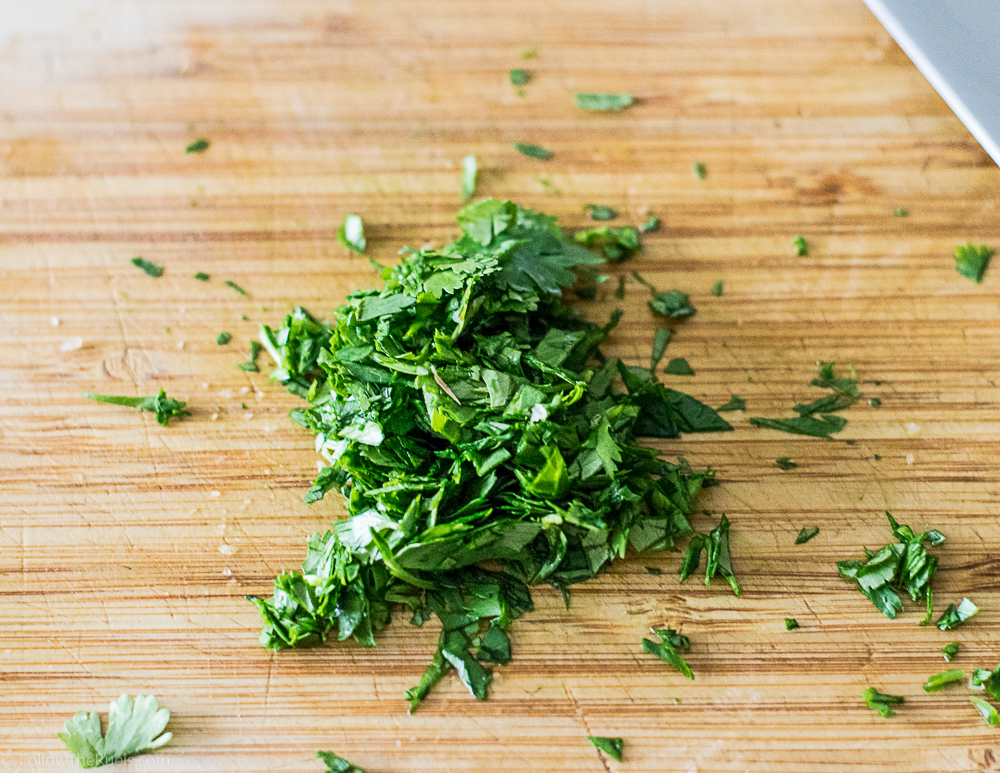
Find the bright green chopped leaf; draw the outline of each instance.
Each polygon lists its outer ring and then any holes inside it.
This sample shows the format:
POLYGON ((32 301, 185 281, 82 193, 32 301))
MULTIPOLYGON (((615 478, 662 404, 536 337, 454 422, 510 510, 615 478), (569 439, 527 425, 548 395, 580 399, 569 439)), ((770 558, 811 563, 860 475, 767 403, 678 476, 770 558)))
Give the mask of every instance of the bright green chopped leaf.
POLYGON ((229 333, 224 331, 218 334, 216 341, 217 345, 225 345, 231 342, 233 336, 229 333))
POLYGON ((724 284, 723 280, 717 280, 713 285, 711 289, 711 293, 713 296, 720 297, 722 296, 724 288, 724 284))
POLYGON ((948 644, 940 650, 943 654, 946 662, 951 662, 952 659, 957 656, 960 649, 960 643, 956 641, 948 644))
POLYGON ((659 642, 644 638, 642 640, 642 647, 643 651, 657 656, 691 680, 695 679, 693 672, 688 664, 680 653, 681 650, 690 652, 690 641, 688 637, 678 634, 674 629, 650 630, 660 638, 659 642))
POLYGON ((163 732, 170 718, 170 712, 164 708, 160 708, 157 699, 151 695, 137 695, 134 700, 130 695, 124 694, 115 702, 111 702, 106 733, 102 737, 100 717, 97 712, 79 712, 64 723, 64 729, 58 736, 77 759, 83 768, 93 768, 120 761, 138 754, 155 750, 171 740, 172 734, 163 732))
POLYGON ((535 159, 546 160, 554 156, 553 152, 541 146, 528 143, 514 142, 513 145, 515 149, 523 155, 535 159))
POLYGON ((796 251, 796 256, 808 256, 808 246, 806 240, 801 235, 797 235, 793 240, 793 245, 796 251))
POLYGON ((818 526, 812 526, 810 527, 803 527, 797 536, 794 544, 799 545, 807 543, 818 534, 820 530, 818 526))
POLYGON ((794 462, 791 461, 789 457, 784 457, 776 459, 776 465, 781 469, 785 471, 791 470, 797 468, 798 465, 794 462))
POLYGON ((630 226, 619 226, 615 227, 601 226, 577 233, 574 237, 577 242, 590 249, 600 249, 607 261, 616 262, 630 258, 641 249, 638 236, 638 231, 630 226))
POLYGON ((232 289, 239 294, 243 296, 249 297, 249 293, 247 292, 241 287, 234 282, 230 280, 225 280, 224 285, 232 289))
POLYGON ((209 281, 210 275, 204 272, 197 272, 194 276, 194 278, 200 281, 205 282, 209 281))
POLYGON ((952 683, 964 681, 965 677, 965 673, 963 669, 952 669, 929 677, 923 686, 924 692, 935 692, 952 683))
POLYGON ((364 773, 363 769, 353 764, 346 759, 332 752, 326 751, 318 751, 316 756, 328 767, 326 773, 364 773))
POLYGON ((658 231, 661 225, 661 221, 657 216, 649 215, 646 221, 644 221, 638 228, 639 233, 648 233, 658 231))
POLYGON ((957 627, 974 615, 979 611, 978 607, 967 598, 964 598, 957 607, 953 604, 949 605, 946 610, 936 623, 936 626, 941 630, 949 630, 957 627))
POLYGON ((351 251, 360 254, 364 253, 366 246, 366 239, 364 235, 364 225, 361 217, 354 214, 348 214, 344 220, 338 231, 337 238, 340 243, 351 251))
POLYGON ((155 278, 159 278, 163 276, 164 271, 164 267, 155 264, 141 257, 135 257, 131 259, 131 263, 135 266, 139 268, 148 275, 155 278))
POLYGON ((207 150, 210 146, 210 141, 204 138, 200 138, 194 140, 186 146, 185 153, 201 153, 207 150))
POLYGON ((866 704, 869 708, 875 711, 885 719, 894 715, 892 705, 899 705, 904 703, 904 697, 881 693, 875 688, 870 687, 864 690, 862 694, 866 704))
POLYGON ((730 401, 721 406, 716 410, 720 412, 735 411, 740 411, 745 410, 746 404, 743 398, 732 393, 730 401))
POLYGON ((605 752, 614 759, 619 762, 623 762, 623 739, 619 737, 614 737, 588 736, 588 738, 595 747, 605 752))
POLYGON ((979 712, 983 719, 988 725, 993 726, 1000 724, 1000 714, 995 707, 983 699, 977 698, 971 698, 970 700, 979 712))
POLYGON ((970 688, 977 689, 982 689, 995 700, 1000 700, 1000 664, 993 672, 988 669, 974 669, 969 685, 970 688))
POLYGON ((657 328, 654 335, 654 340, 652 352, 650 370, 652 373, 656 369, 663 357, 667 347, 672 337, 672 331, 667 328, 657 328))
POLYGON ((257 363, 257 359, 262 349, 261 344, 256 341, 251 341, 249 345, 250 347, 250 359, 246 362, 238 364, 239 369, 245 372, 259 372, 259 367, 257 363))
POLYGON ((588 212, 591 219, 597 221, 609 221, 618 218, 618 212, 611 207, 603 205, 588 204, 584 206, 588 212))
POLYGON ((511 85, 520 86, 527 84, 530 79, 530 75, 528 71, 522 68, 514 68, 509 70, 509 78, 511 85))
POLYGON ((730 522, 724 513, 721 517, 719 526, 707 535, 695 534, 690 541, 678 571, 682 583, 698 568, 702 551, 706 551, 706 586, 710 585, 711 579, 717 576, 723 577, 730 585, 736 596, 742 596, 742 589, 733 572, 729 544, 729 530, 730 522))
POLYGON ((898 207, 894 209, 893 214, 894 217, 907 217, 909 213, 908 209, 904 208, 898 207))
POLYGON ((476 157, 470 154, 463 157, 462 163, 461 193, 463 202, 471 198, 475 194, 478 167, 476 157))
POLYGON ((964 246, 960 245, 955 247, 954 254, 956 269, 960 275, 977 283, 981 283, 994 251, 986 246, 974 247, 971 243, 964 246))
POLYGON ((800 627, 799 623, 793 618, 785 618, 784 621, 786 630, 789 631, 797 629, 800 627))
POLYGON ((164 390, 160 389, 156 396, 142 397, 135 397, 111 395, 100 395, 84 392, 83 396, 97 402, 135 408, 155 413, 157 422, 162 426, 167 426, 170 418, 187 416, 191 414, 185 409, 186 402, 169 399, 164 390))
POLYGON ((624 93, 576 93, 573 99, 578 107, 591 111, 617 111, 632 105, 634 100, 630 94, 624 93))
POLYGON ((775 419, 760 417, 752 417, 748 420, 754 425, 794 434, 825 438, 829 438, 830 434, 841 430, 846 424, 846 420, 840 417, 831 415, 825 415, 820 418, 810 416, 791 419, 775 419))
POLYGON ((690 303, 688 294, 676 289, 663 292, 659 291, 636 271, 633 272, 634 278, 648 288, 653 299, 648 302, 650 309, 669 318, 680 318, 694 315, 697 311, 690 303))
POLYGON ((707 175, 707 170, 705 164, 699 161, 692 162, 691 170, 692 176, 697 179, 702 180, 706 179, 707 175))
POLYGON ((673 375, 682 375, 693 376, 695 373, 685 358, 672 358, 664 370, 664 374, 673 375))

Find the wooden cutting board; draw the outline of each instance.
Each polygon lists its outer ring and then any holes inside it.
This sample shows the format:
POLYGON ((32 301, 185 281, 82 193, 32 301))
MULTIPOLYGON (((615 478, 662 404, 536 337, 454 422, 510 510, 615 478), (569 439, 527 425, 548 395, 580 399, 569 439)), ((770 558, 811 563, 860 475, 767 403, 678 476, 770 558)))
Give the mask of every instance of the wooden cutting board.
MULTIPOLYGON (((1000 273, 977 285, 955 273, 951 250, 967 240, 999 247, 999 171, 858 0, 531 1, 268 0, 183 3, 83 0, 37 7, 1 37, 0 199, 0 770, 49 771, 76 766, 55 735, 74 711, 101 709, 123 692, 155 693, 171 711, 172 744, 128 768, 163 771, 320 771, 316 749, 333 749, 369 771, 863 771, 867 773, 999 770, 996 732, 978 717, 964 684, 927 696, 922 681, 947 667, 938 650, 953 639, 964 645, 954 667, 992 667, 1000 660, 998 562, 1000 273), (462 156, 479 158, 479 195, 512 199, 582 228, 585 203, 613 205, 629 225, 654 212, 664 223, 635 260, 612 269, 611 289, 634 268, 658 286, 689 291, 699 314, 679 327, 667 356, 687 358, 697 375, 664 379, 715 406, 742 395, 734 432, 657 443, 664 453, 717 469, 721 485, 705 493, 694 525, 707 531, 727 512, 744 596, 676 577, 676 554, 633 557, 574 591, 571 609, 548 587, 535 590, 536 611, 513 627, 514 662, 497 670, 490 701, 477 704, 452 677, 411 717, 401 694, 421 676, 437 634, 396 619, 373 651, 348 643, 275 654, 258 647, 259 621, 245 594, 268 594, 274 575, 301 562, 305 538, 344 513, 334 496, 310 508, 300 500, 316 469, 312 438, 286 418, 299 401, 261 374, 238 371, 259 323, 275 324, 297 303, 323 316, 351 289, 376 284, 373 268, 335 243, 345 213, 364 216, 371 258, 390 263, 403 245, 442 244, 454 237, 462 156), (969 595, 982 612, 955 633, 918 627, 919 609, 888 621, 836 575, 835 562, 888 542, 887 508, 902 522, 946 532, 935 589, 938 609, 969 595), (849 425, 831 442, 750 427, 747 416, 792 416, 791 405, 813 399, 817 359, 856 365, 866 399, 845 413, 849 425), (82 400, 81 390, 147 396, 160 388, 189 403, 193 416, 161 429, 150 415, 82 400), (691 637, 694 683, 639 651, 648 627, 668 625, 691 637), (638 103, 621 113, 585 113, 572 104, 576 91, 630 91, 638 103), (860 699, 867 685, 907 697, 894 719, 880 719, 860 699), (587 734, 625 737, 625 763, 600 757, 587 734), (547 162, 519 156, 512 141, 541 144, 554 152, 547 162), (166 268, 153 280, 128 262, 138 254, 166 268), (509 68, 526 67, 532 80, 520 90, 507 81, 509 68), (800 528, 816 524, 822 532, 804 547, 792 544, 800 528), (202 155, 183 152, 199 136, 212 140, 202 155), (794 235, 808 240, 809 256, 795 256, 794 235), (787 455, 799 466, 782 472, 774 460, 787 455), (796 617, 802 629, 786 633, 782 618, 796 617), (707 179, 692 176, 693 161, 705 163, 707 179)), ((632 280, 612 352, 635 364, 647 363, 655 322, 632 280)), ((617 304, 610 290, 584 308, 597 320, 617 304)))

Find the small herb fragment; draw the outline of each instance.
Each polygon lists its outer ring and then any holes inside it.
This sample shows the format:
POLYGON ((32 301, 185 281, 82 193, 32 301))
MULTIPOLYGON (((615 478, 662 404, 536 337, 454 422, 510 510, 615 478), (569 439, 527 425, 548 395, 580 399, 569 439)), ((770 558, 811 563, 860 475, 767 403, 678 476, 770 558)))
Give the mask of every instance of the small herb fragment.
POLYGON ((619 300, 625 299, 625 286, 626 280, 624 276, 618 276, 618 285, 614 293, 614 297, 619 300))
POLYGON ((138 754, 155 750, 171 740, 172 734, 163 732, 170 718, 170 711, 160 707, 155 696, 139 694, 134 698, 124 693, 117 701, 110 703, 107 731, 102 738, 100 717, 97 712, 79 712, 64 723, 64 729, 58 736, 77 759, 83 768, 93 768, 120 761, 138 754))
POLYGON ((672 331, 667 328, 658 328, 655 332, 651 358, 650 372, 654 372, 664 355, 667 347, 672 337, 672 331))
POLYGON ((983 699, 977 698, 971 698, 970 700, 979 712, 983 719, 988 725, 993 726, 1000 724, 1000 714, 995 707, 983 699))
POLYGON ((614 737, 588 736, 588 738, 596 748, 600 749, 619 762, 623 762, 623 739, 619 737, 614 737))
POLYGON ((869 405, 872 407, 880 407, 882 404, 881 398, 873 397, 868 400, 869 405))
POLYGON ((663 292, 659 291, 650 283, 643 278, 638 272, 634 271, 633 275, 635 279, 648 288, 653 299, 648 302, 650 309, 669 318, 680 318, 694 315, 697 311, 690 303, 688 294, 676 289, 663 292))
POLYGON ((237 367, 244 372, 259 372, 260 369, 257 363, 257 359, 262 349, 261 344, 256 341, 250 341, 250 359, 246 362, 240 363, 237 367))
POLYGON ((511 85, 520 86, 527 84, 530 79, 530 75, 528 71, 522 68, 514 68, 509 70, 509 78, 511 85))
POLYGON ((665 629, 661 630, 651 629, 651 631, 659 637, 660 642, 656 642, 650 639, 642 638, 642 650, 657 656, 691 680, 695 679, 693 672, 679 651, 690 652, 690 641, 688 637, 678 634, 674 629, 665 629))
POLYGON ((811 416, 792 419, 773 419, 761 417, 751 417, 749 420, 752 425, 773 429, 787 433, 824 438, 829 438, 831 433, 839 432, 846 424, 846 420, 840 417, 831 415, 824 415, 818 419, 811 416))
POLYGON ((630 226, 600 226, 577 233, 574 237, 577 242, 590 249, 600 248, 605 258, 613 263, 630 258, 641 249, 638 237, 638 231, 630 226))
POLYGON ((808 246, 806 240, 801 235, 797 235, 793 240, 793 245, 796 251, 796 256, 808 256, 808 246))
POLYGON ((645 570, 650 574, 655 576, 659 576, 663 574, 662 570, 658 568, 649 566, 644 566, 645 570))
POLYGON ((1000 700, 1000 664, 996 669, 992 671, 985 669, 974 669, 969 686, 975 689, 984 689, 990 697, 996 700, 1000 700))
POLYGON ((960 275, 977 283, 982 283, 985 272, 990 262, 993 250, 985 246, 975 247, 970 243, 964 246, 959 245, 954 248, 954 256, 956 269, 960 275))
POLYGON ((644 222, 638 227, 639 233, 646 233, 658 231, 662 222, 657 216, 650 215, 645 222, 644 222))
POLYGON ((732 570, 729 542, 729 530, 730 522, 724 513, 717 527, 707 535, 697 533, 691 538, 679 569, 680 582, 684 582, 699 567, 701 551, 706 551, 706 577, 705 584, 709 587, 712 577, 721 576, 729 583, 736 596, 742 596, 742 589, 732 570))
POLYGON ((956 641, 948 644, 940 650, 943 654, 945 661, 949 662, 956 657, 960 649, 960 643, 956 641))
POLYGON ((893 210, 893 217, 907 217, 909 213, 908 209, 900 207, 898 207, 893 210))
POLYGON ((693 376, 695 373, 685 358, 672 358, 664 370, 664 374, 673 375, 678 375, 693 376))
POLYGON ((803 527, 796 538, 794 544, 799 545, 806 543, 819 534, 820 530, 818 526, 812 526, 810 527, 803 527))
POLYGON ((721 297, 723 294, 724 284, 723 280, 717 280, 713 285, 711 289, 711 294, 716 297, 721 297))
POLYGON ((786 630, 789 631, 797 629, 800 627, 799 623, 793 618, 785 618, 784 621, 786 630))
POLYGON ((692 176, 697 179, 702 180, 706 179, 707 175, 706 167, 704 163, 699 161, 692 162, 691 170, 692 176))
POLYGON ((167 426, 170 418, 188 416, 189 412, 185 409, 187 403, 168 398, 164 390, 160 389, 158 395, 146 397, 135 397, 111 395, 100 395, 84 392, 83 396, 96 402, 136 408, 155 413, 157 422, 162 426, 167 426))
POLYGON ((956 628, 979 611, 978 607, 967 598, 963 598, 959 605, 950 604, 936 623, 937 628, 941 630, 950 630, 956 628))
POLYGON ((232 341, 232 335, 228 332, 223 331, 218 334, 216 341, 217 345, 226 345, 232 341))
POLYGON ((203 272, 197 272, 194 276, 195 279, 204 282, 210 281, 210 274, 203 272))
POLYGON ((362 218, 354 214, 348 214, 338 231, 337 238, 340 243, 351 251, 360 254, 364 253, 366 246, 366 239, 364 235, 364 228, 362 218))
POLYGON ((781 457, 776 460, 776 464, 781 470, 788 471, 797 468, 797 463, 791 461, 789 457, 781 457))
POLYGON ((234 282, 230 280, 225 280, 224 285, 232 289, 239 294, 246 297, 249 297, 249 293, 245 291, 245 290, 234 282))
POLYGON ((546 160, 554 156, 553 152, 539 145, 517 142, 513 142, 513 147, 523 155, 535 159, 546 160))
POLYGON ((580 108, 591 111, 617 111, 632 105, 634 101, 632 95, 625 93, 577 93, 574 97, 575 104, 580 108))
POLYGON ((148 275, 155 278, 159 278, 163 276, 164 271, 164 267, 155 264, 141 257, 138 256, 131 259, 131 263, 135 266, 139 268, 148 275))
POLYGON ((929 693, 938 691, 949 684, 965 680, 965 673, 963 669, 952 669, 929 677, 923 685, 924 691, 929 693))
POLYGON ((754 417, 750 419, 751 424, 794 434, 826 438, 846 427, 847 419, 830 414, 853 405, 860 397, 857 387, 857 376, 852 366, 850 377, 836 377, 835 372, 835 362, 821 362, 819 376, 811 380, 810 385, 818 387, 832 389, 835 393, 816 400, 809 404, 797 404, 792 408, 800 416, 795 419, 773 419, 761 417, 754 417), (821 414, 819 418, 815 417, 817 413, 821 414))
POLYGON ((332 752, 326 751, 318 751, 316 756, 328 767, 326 773, 364 773, 363 769, 353 764, 344 758, 332 752))
POLYGON ((739 411, 745 410, 746 404, 743 398, 735 394, 731 394, 731 398, 728 402, 716 409, 718 412, 739 411))
POLYGON ((461 194, 463 202, 467 201, 475 194, 478 167, 476 157, 470 154, 462 158, 461 194))
POLYGON ((201 153, 207 150, 210 146, 210 141, 204 138, 200 138, 193 141, 186 146, 185 153, 201 153))
POLYGON ((611 207, 603 205, 588 204, 584 206, 588 212, 591 219, 597 221, 610 221, 618 218, 618 212, 611 207))
POLYGON ((884 718, 892 717, 895 713, 892 708, 893 705, 899 705, 904 703, 904 697, 881 693, 876 688, 870 687, 864 690, 862 694, 866 704, 869 708, 875 711, 884 718))

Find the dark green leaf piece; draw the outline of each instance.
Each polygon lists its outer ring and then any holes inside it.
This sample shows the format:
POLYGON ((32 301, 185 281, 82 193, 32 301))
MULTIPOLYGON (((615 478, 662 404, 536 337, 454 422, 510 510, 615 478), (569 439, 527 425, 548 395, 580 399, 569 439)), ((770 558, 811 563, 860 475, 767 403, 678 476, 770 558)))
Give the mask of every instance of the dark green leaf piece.
POLYGON ((963 669, 952 669, 929 677, 923 685, 924 692, 935 692, 950 684, 965 680, 965 673, 963 669))
POLYGON ((674 629, 666 629, 660 630, 652 629, 650 630, 659 637, 659 642, 644 638, 642 640, 642 650, 656 656, 673 667, 689 679, 694 680, 695 676, 689 665, 679 651, 690 651, 690 640, 685 636, 678 634, 674 629))
POLYGON ((259 372, 260 369, 257 363, 257 359, 262 349, 261 344, 256 341, 251 341, 249 345, 250 347, 250 359, 246 362, 238 364, 239 369, 245 372, 259 372))
POLYGON ((892 717, 895 713, 892 708, 893 705, 900 705, 904 703, 904 697, 881 693, 876 688, 870 687, 864 690, 862 694, 866 704, 869 708, 875 711, 884 718, 892 717))
POLYGON ((195 279, 204 282, 210 281, 210 274, 203 272, 197 272, 194 276, 195 279))
POLYGON ((706 179, 707 175, 707 170, 705 164, 699 161, 692 162, 691 168, 692 176, 697 179, 702 180, 706 179))
POLYGON ((655 576, 659 576, 663 574, 663 571, 660 569, 655 567, 645 566, 645 570, 650 574, 655 576))
POLYGON ((625 93, 577 93, 574 97, 575 104, 580 108, 591 111, 617 111, 630 106, 634 101, 632 95, 625 93))
POLYGON ((694 315, 697 310, 690 304, 688 294, 676 289, 662 292, 646 280, 637 272, 633 272, 634 278, 649 289, 652 299, 648 304, 650 309, 669 318, 681 318, 694 315))
POLYGON ((318 751, 316 755, 327 767, 326 773, 365 773, 362 768, 353 764, 346 759, 332 752, 326 751, 318 751))
POLYGON ((234 282, 230 280, 225 280, 224 285, 232 289, 239 294, 246 297, 249 297, 249 293, 244 290, 244 289, 234 282))
POLYGON ((618 212, 610 206, 592 204, 588 204, 584 206, 588 212, 591 219, 597 221, 610 221, 618 218, 618 212))
POLYGON ((956 628, 979 611, 978 607, 967 598, 963 598, 959 605, 950 604, 942 615, 935 624, 940 630, 950 630, 956 628))
POLYGON ((218 334, 216 341, 217 345, 226 345, 231 342, 232 336, 229 332, 223 331, 218 334))
POLYGON ((667 328, 658 328, 655 332, 651 360, 650 370, 652 373, 656 369, 663 357, 667 347, 672 337, 672 331, 667 328))
POLYGON ((803 527, 797 536, 794 544, 799 545, 806 543, 816 536, 817 536, 820 530, 818 526, 813 526, 809 527, 803 527))
POLYGON ((204 138, 200 138, 194 140, 186 146, 185 153, 201 153, 207 150, 210 146, 210 141, 204 138))
POLYGON ((668 363, 663 373, 670 375, 678 375, 693 376, 695 373, 685 358, 673 358, 668 363))
POLYGON ((830 415, 825 415, 820 418, 809 416, 790 419, 774 419, 762 417, 751 417, 749 420, 752 425, 768 428, 788 433, 823 438, 829 438, 830 434, 842 430, 847 421, 841 417, 830 415))
POLYGON ((800 627, 799 623, 793 618, 785 618, 784 621, 786 630, 789 631, 797 629, 800 627))
POLYGON ((806 240, 801 235, 797 235, 793 240, 793 245, 796 251, 796 256, 808 256, 808 246, 806 240))
POLYGON ((648 233, 658 231, 661 225, 661 220, 655 216, 651 215, 638 227, 639 233, 648 233))
POLYGON ((619 762, 623 762, 623 750, 624 742, 622 738, 615 737, 588 736, 588 738, 595 747, 605 752, 614 759, 619 762))
POLYGON ((711 289, 711 294, 716 297, 720 297, 723 295, 724 285, 723 280, 717 280, 713 285, 711 289))
POLYGON ((155 264, 141 257, 138 256, 131 259, 131 263, 135 266, 139 268, 148 275, 155 278, 159 278, 163 276, 164 272, 164 267, 155 264))
POLYGON ((513 145, 515 149, 523 155, 535 159, 546 160, 554 156, 553 152, 541 146, 528 143, 514 142, 513 145))
POLYGON ((960 643, 956 641, 948 644, 940 650, 943 654, 945 661, 949 662, 956 657, 960 649, 960 643))
POLYGON ((954 254, 956 269, 960 275, 977 283, 981 283, 994 251, 986 246, 974 247, 971 243, 964 246, 960 245, 955 247, 954 254))
POLYGON ((776 460, 776 465, 781 469, 785 471, 791 470, 797 468, 797 463, 791 461, 789 457, 783 457, 776 460))
POLYGON ((155 413, 156 420, 162 426, 167 426, 170 418, 187 416, 191 414, 185 409, 186 402, 169 399, 164 390, 160 389, 156 396, 140 397, 135 397, 112 395, 100 395, 84 392, 83 396, 97 402, 135 408, 155 413))
POLYGON ((530 75, 528 71, 522 68, 514 68, 509 70, 509 78, 511 85, 520 86, 527 84, 530 79, 530 75))
POLYGON ((746 404, 743 398, 735 394, 731 394, 731 398, 728 402, 716 409, 718 412, 739 411, 745 410, 746 404))
POLYGON ((729 530, 730 522, 724 513, 717 528, 708 534, 695 534, 690 541, 678 571, 682 583, 699 567, 702 550, 706 552, 706 577, 705 584, 709 587, 712 577, 721 576, 729 583, 736 596, 742 596, 742 589, 733 572, 729 544, 729 530))

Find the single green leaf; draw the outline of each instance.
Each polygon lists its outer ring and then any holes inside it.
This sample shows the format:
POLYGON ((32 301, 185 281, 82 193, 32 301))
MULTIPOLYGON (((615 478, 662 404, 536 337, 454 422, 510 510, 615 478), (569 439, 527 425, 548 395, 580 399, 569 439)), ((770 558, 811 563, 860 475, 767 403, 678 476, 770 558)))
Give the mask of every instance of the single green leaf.
POLYGON ((794 462, 791 461, 789 457, 781 457, 776 460, 776 464, 781 470, 788 471, 797 468, 798 465, 794 462))
POLYGON ((259 367, 257 363, 257 360, 262 348, 261 344, 256 341, 252 341, 249 343, 250 351, 250 359, 246 362, 238 364, 239 369, 246 372, 259 372, 259 367))
POLYGON ((218 334, 216 341, 217 345, 225 345, 231 342, 233 336, 229 333, 224 331, 218 334))
POLYGON ((720 297, 723 295, 724 285, 723 280, 717 280, 713 285, 711 289, 711 294, 716 297, 720 297))
POLYGON ((989 265, 993 250, 985 246, 975 247, 970 243, 964 246, 960 245, 955 247, 954 254, 956 269, 960 275, 977 283, 982 283, 985 272, 989 265))
POLYGON ((659 576, 663 574, 663 571, 660 569, 655 567, 645 566, 645 570, 650 574, 655 576, 659 576))
POLYGON ((658 231, 661 225, 661 220, 657 217, 653 215, 649 215, 646 221, 644 221, 638 228, 639 233, 648 233, 658 231))
POLYGON ((592 204, 588 204, 583 207, 587 210, 591 219, 597 221, 610 221, 618 218, 618 212, 610 206, 592 204))
POLYGON ((667 328, 657 328, 654 335, 654 339, 651 357, 650 371, 653 372, 659 364, 663 357, 667 347, 672 337, 672 331, 667 328))
POLYGON ((623 750, 624 742, 622 738, 616 737, 588 736, 588 738, 595 747, 605 752, 614 759, 619 762, 623 762, 623 750))
POLYGON ((818 526, 812 526, 810 527, 803 527, 797 536, 794 544, 798 545, 807 543, 818 534, 820 530, 818 526))
POLYGON ((940 650, 943 654, 946 662, 949 662, 956 657, 960 649, 960 643, 956 641, 948 644, 940 650))
POLYGON ((651 629, 659 638, 659 642, 644 638, 641 643, 643 651, 656 656, 673 667, 689 679, 694 680, 695 676, 689 665, 680 654, 681 650, 690 652, 690 640, 685 636, 678 634, 672 629, 665 629, 661 630, 651 629))
POLYGON ((141 257, 135 257, 131 259, 131 263, 140 269, 148 275, 155 278, 159 278, 163 276, 164 272, 164 266, 159 266, 141 257))
POLYGON ((326 773, 364 773, 363 769, 353 764, 344 758, 329 751, 318 751, 316 755, 327 767, 326 773))
POLYGON ((527 84, 530 79, 530 75, 528 71, 522 68, 514 68, 509 70, 509 78, 511 85, 520 86, 527 84))
POLYGON ((885 719, 894 715, 892 705, 899 705, 904 703, 904 697, 881 693, 875 688, 869 687, 864 690, 862 694, 866 704, 869 708, 875 711, 885 719))
POLYGON ((198 272, 194 274, 194 278, 199 281, 206 282, 210 280, 210 275, 204 272, 198 272))
POLYGON ((64 723, 64 729, 58 736, 77 759, 83 768, 93 768, 120 761, 138 754, 155 750, 171 740, 172 734, 163 732, 170 718, 170 712, 164 708, 160 708, 157 699, 151 695, 137 695, 134 700, 129 694, 123 694, 117 701, 110 704, 107 730, 102 738, 100 717, 96 712, 79 712, 64 723))
POLYGON ((577 106, 583 109, 591 111, 616 111, 631 106, 634 100, 631 94, 624 93, 578 93, 574 95, 574 100, 577 106))
POLYGON ((680 375, 693 376, 695 373, 685 358, 674 358, 669 361, 664 371, 665 374, 672 375, 680 375))
POLYGON ((959 605, 950 604, 942 615, 935 624, 941 630, 949 630, 957 627, 963 623, 978 612, 979 608, 967 598, 963 598, 959 605))
POLYGON ((699 161, 692 162, 691 170, 692 176, 697 179, 702 180, 706 179, 707 175, 707 170, 705 164, 699 161))
POLYGON ((907 217, 909 213, 908 209, 900 207, 898 207, 893 210, 893 217, 907 217))
POLYGON ((361 217, 354 214, 348 214, 344 220, 338 231, 337 238, 340 243, 351 251, 361 255, 365 252, 366 244, 366 239, 364 233, 364 225, 361 217))
POLYGON ((163 426, 167 426, 170 418, 187 416, 191 414, 185 409, 186 402, 169 399, 164 390, 160 389, 157 395, 145 397, 135 397, 111 395, 100 395, 84 392, 83 396, 97 402, 137 408, 155 413, 157 422, 163 426))
POLYGON ((664 292, 659 291, 642 277, 638 272, 633 272, 633 277, 649 289, 653 300, 648 302, 650 309, 669 318, 677 318, 691 316, 697 312, 690 303, 688 294, 676 289, 664 292))
POLYGON ((831 433, 839 432, 847 423, 844 418, 833 415, 825 415, 818 419, 812 416, 808 416, 791 419, 775 419, 760 417, 753 417, 749 419, 751 425, 763 427, 794 434, 825 438, 829 438, 831 433))
POLYGON ((799 623, 793 618, 785 618, 784 621, 786 630, 789 631, 797 629, 800 627, 799 623))
POLYGON ((963 669, 952 669, 929 677, 923 686, 924 692, 935 692, 952 683, 965 680, 965 673, 963 669))
POLYGON ((211 143, 208 139, 199 138, 188 144, 185 149, 185 153, 201 153, 205 151, 209 148, 211 143))
POLYGON ((739 411, 745 410, 746 405, 744 399, 737 395, 731 394, 731 400, 715 410, 720 412, 739 411))
POLYGON ((478 168, 476 156, 470 154, 463 157, 462 162, 461 193, 463 203, 467 201, 475 194, 478 168))
POLYGON ((513 145, 515 149, 523 155, 535 159, 546 160, 554 156, 553 152, 541 146, 528 143, 514 142, 513 145))
POLYGON ((806 240, 801 235, 797 235, 793 240, 793 245, 796 251, 796 256, 808 256, 808 246, 806 240))
POLYGON ((246 297, 249 297, 249 293, 247 292, 241 287, 234 282, 230 280, 225 280, 224 285, 232 289, 239 294, 246 297))

